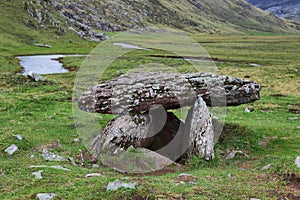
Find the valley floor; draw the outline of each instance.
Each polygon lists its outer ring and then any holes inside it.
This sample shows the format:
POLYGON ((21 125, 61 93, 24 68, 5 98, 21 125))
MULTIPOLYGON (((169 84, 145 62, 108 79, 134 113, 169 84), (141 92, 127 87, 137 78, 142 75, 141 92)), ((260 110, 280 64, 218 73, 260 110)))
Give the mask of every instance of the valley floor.
MULTIPOLYGON (((216 160, 209 162, 194 158, 185 166, 173 165, 159 172, 141 175, 121 174, 103 166, 95 167, 84 145, 77 141, 78 135, 72 111, 72 88, 76 72, 85 58, 79 57, 68 57, 62 60, 65 67, 73 71, 67 74, 47 75, 45 82, 36 82, 16 73, 21 70, 13 56, 23 54, 35 54, 40 51, 37 47, 33 48, 25 47, 8 51, 0 57, 0 95, 0 199, 35 199, 38 193, 55 193, 62 199, 248 199, 252 198, 265 199, 300 199, 300 169, 295 164, 295 160, 300 154, 300 103, 300 35, 246 36, 211 36, 195 35, 192 37, 207 50, 214 60, 221 74, 250 79, 262 85, 261 100, 249 105, 228 108, 225 126, 221 137, 216 147, 217 156, 216 160), (59 162, 47 162, 40 156, 44 147, 61 156, 74 158, 77 166, 68 161, 59 162), (121 189, 114 192, 106 190, 107 184, 117 179, 138 183, 136 189, 121 189), (225 157, 228 150, 241 150, 248 156, 240 155, 226 162, 225 157), (30 169, 32 165, 60 165, 71 170, 65 171, 50 168, 30 169), (14 155, 8 156, 3 150, 14 143, 20 148, 14 155), (196 177, 192 184, 179 179, 178 174, 187 173, 196 177), (43 179, 36 179, 31 173, 42 169, 43 179), (88 173, 100 173, 104 176, 89 178, 84 178, 88 173), (246 107, 255 109, 250 113, 243 112, 246 107), (25 138, 20 141, 14 135, 20 134, 25 138), (260 169, 271 163, 270 169, 265 170, 260 169)), ((125 72, 136 64, 158 62, 171 66, 183 72, 189 70, 187 62, 166 57, 152 57, 147 53, 137 50, 117 59, 105 73, 105 79, 110 79, 125 72)), ((43 54, 86 53, 93 48, 94 44, 86 42, 81 46, 76 39, 67 49, 64 42, 57 41, 52 50, 43 50, 43 54)), ((164 55, 168 53, 154 50, 156 55, 164 55)))

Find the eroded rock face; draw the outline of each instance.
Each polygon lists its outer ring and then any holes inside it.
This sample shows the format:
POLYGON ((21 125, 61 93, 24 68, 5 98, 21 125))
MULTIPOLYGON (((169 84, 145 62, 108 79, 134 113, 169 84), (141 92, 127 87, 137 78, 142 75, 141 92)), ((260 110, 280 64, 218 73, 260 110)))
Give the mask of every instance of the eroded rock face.
POLYGON ((51 0, 43 1, 39 0, 33 1, 27 0, 23 0, 24 7, 29 14, 35 22, 32 22, 32 20, 24 19, 26 25, 32 28, 39 29, 46 29, 49 27, 57 29, 57 34, 60 35, 64 34, 66 32, 65 27, 67 25, 71 31, 78 35, 81 38, 85 38, 97 42, 110 39, 109 36, 102 33, 94 32, 94 30, 119 31, 121 30, 117 28, 113 28, 109 23, 103 23, 102 25, 98 21, 101 16, 97 9, 91 10, 96 14, 92 15, 84 9, 89 9, 89 4, 85 2, 58 0, 51 0), (60 13, 60 17, 55 16, 56 12, 60 13), (98 13, 98 19, 91 17, 97 15, 98 13))

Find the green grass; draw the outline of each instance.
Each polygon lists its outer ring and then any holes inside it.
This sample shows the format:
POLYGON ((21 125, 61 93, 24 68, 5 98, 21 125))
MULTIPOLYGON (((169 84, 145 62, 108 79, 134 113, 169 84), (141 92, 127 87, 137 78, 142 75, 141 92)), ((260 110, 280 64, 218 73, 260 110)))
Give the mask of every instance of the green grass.
MULTIPOLYGON (((261 100, 252 104, 228 108, 226 122, 222 135, 216 147, 217 152, 217 159, 212 162, 208 162, 194 158, 183 168, 172 166, 159 174, 136 175, 120 174, 106 167, 92 168, 92 163, 87 156, 83 167, 74 167, 68 162, 59 163, 45 162, 41 156, 41 152, 44 147, 52 147, 55 153, 68 157, 74 157, 77 163, 80 163, 80 150, 86 151, 84 146, 72 140, 78 137, 72 114, 72 83, 76 75, 75 71, 67 74, 47 75, 48 82, 37 83, 19 75, 14 74, 14 69, 20 67, 15 63, 10 70, 3 68, 1 75, 0 107, 1 111, 0 120, 0 164, 0 195, 1 199, 34 199, 35 194, 42 192, 54 192, 64 199, 178 199, 182 198, 193 199, 246 199, 253 197, 264 199, 275 199, 293 194, 297 195, 297 191, 292 189, 284 178, 289 174, 295 174, 299 176, 300 171, 294 164, 295 157, 300 155, 299 148, 300 141, 299 134, 299 119, 288 120, 300 116, 287 111, 291 108, 300 108, 296 105, 299 99, 299 74, 294 70, 299 70, 299 61, 296 54, 299 50, 297 42, 299 36, 293 36, 227 37, 194 37, 207 49, 211 56, 224 60, 217 63, 220 73, 239 77, 250 76, 250 79, 261 83, 263 87, 261 100), (106 192, 107 183, 123 177, 129 177, 128 181, 139 183, 136 190, 129 190, 123 189, 116 192, 106 192), (51 169, 43 169, 43 180, 36 180, 31 174, 34 170, 28 166, 40 164, 53 165, 61 165, 72 170, 68 172, 51 169), (181 183, 177 182, 177 175, 184 172, 194 175, 197 179, 196 184, 181 183), (248 156, 239 156, 230 161, 223 160, 227 149, 243 150, 248 156), (19 145, 19 150, 14 156, 8 156, 2 151, 11 144, 19 145), (86 179, 83 175, 94 172, 103 173, 103 177, 86 179), (280 62, 276 63, 276 58, 280 51, 278 48, 287 49, 280 62), (269 163, 273 164, 269 171, 260 171, 261 168, 269 163), (253 68, 249 67, 248 62, 258 63, 263 66, 253 68), (21 142, 12 136, 20 133, 25 139, 21 142), (256 110, 251 113, 245 113, 244 108, 250 106, 256 110), (274 97, 269 95, 279 93, 285 94, 287 97, 274 97), (265 50, 254 50, 258 45, 265 50), (62 147, 55 145, 59 139, 62 147), (228 179, 228 174, 232 174, 233 180, 228 179), (244 60, 246 54, 249 60, 244 60)), ((162 63, 184 71, 188 66, 186 62, 167 58, 156 58, 150 57, 140 52, 133 52, 117 60, 106 73, 105 80, 115 77, 138 64, 144 64, 154 62, 162 63)), ((78 68, 84 59, 67 57, 63 60, 64 66, 78 68)), ((7 51, 8 58, 12 58, 14 54, 7 51)), ((57 45, 63 47, 63 41, 58 41, 57 45)), ((23 52, 33 54, 35 50, 23 52)), ((62 53, 65 49, 61 48, 58 53, 62 53)), ((166 53, 155 51, 154 53, 162 54, 166 53)))
MULTIPOLYGON (((193 35, 192 37, 202 45, 214 59, 219 60, 216 64, 221 74, 250 79, 262 84, 261 100, 249 105, 228 108, 226 122, 223 133, 216 147, 217 153, 216 160, 209 162, 194 158, 184 167, 171 166, 160 173, 140 175, 120 174, 106 167, 92 168, 92 162, 83 144, 73 141, 79 136, 75 127, 81 124, 75 124, 72 109, 72 88, 76 73, 85 58, 78 57, 68 57, 62 60, 65 67, 73 71, 66 74, 47 75, 47 81, 37 83, 15 73, 21 71, 16 55, 46 54, 87 54, 98 44, 81 40, 76 36, 68 32, 62 36, 58 36, 55 29, 33 30, 24 25, 22 19, 29 18, 27 14, 21 12, 16 18, 11 10, 21 10, 21 1, 1 1, 0 36, 0 199, 35 199, 35 194, 42 192, 54 192, 64 199, 241 199, 248 199, 252 197, 263 199, 274 199, 286 197, 292 194, 299 195, 299 191, 290 185, 293 179, 284 179, 289 175, 300 176, 300 169, 294 165, 295 156, 300 156, 299 120, 299 116, 288 111, 292 108, 299 109, 300 35, 281 35, 249 33, 253 36, 219 36, 193 35), (44 147, 51 148, 53 152, 66 157, 73 157, 79 166, 75 167, 69 162, 56 163, 43 161, 41 154, 44 147), (119 190, 115 192, 107 192, 106 187, 109 182, 129 176, 127 181, 139 183, 136 190, 119 190), (28 168, 32 165, 61 165, 72 170, 67 172, 53 169, 43 169, 43 180, 36 180, 31 173, 39 170, 28 168), (176 176, 181 173, 189 173, 198 178, 195 184, 179 183, 176 176), (243 150, 248 156, 239 156, 228 162, 224 158, 228 149, 243 150), (7 156, 3 150, 12 144, 16 144, 20 149, 12 156, 7 156), (95 178, 85 178, 84 174, 100 171, 104 176, 95 178), (51 49, 35 47, 33 43, 42 43, 52 45, 51 49), (269 163, 273 164, 269 171, 260 171, 261 168, 269 163), (256 110, 251 113, 244 113, 245 107, 252 107, 256 110), (24 141, 18 141, 13 135, 20 134, 24 136, 24 141), (85 160, 82 167, 80 152, 84 153, 85 160), (258 63, 259 67, 249 67, 249 63, 258 63), (284 94, 286 97, 275 97, 271 94, 284 94), (228 174, 232 174, 233 180, 228 179, 228 174), (61 147, 57 146, 57 140, 60 140, 61 147)), ((113 63, 101 79, 107 80, 117 76, 136 66, 154 62, 167 65, 183 73, 193 71, 190 65, 184 61, 168 58, 152 57, 148 55, 158 55, 165 56, 171 53, 156 50, 150 52, 134 51, 121 57, 113 63)), ((112 116, 108 116, 101 120, 102 125, 112 116)))

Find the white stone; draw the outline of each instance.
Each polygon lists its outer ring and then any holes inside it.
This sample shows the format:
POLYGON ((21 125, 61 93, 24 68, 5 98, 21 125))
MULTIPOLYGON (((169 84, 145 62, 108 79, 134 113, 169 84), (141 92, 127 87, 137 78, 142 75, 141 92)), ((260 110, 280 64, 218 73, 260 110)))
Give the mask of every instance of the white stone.
POLYGON ((271 164, 269 164, 267 165, 260 169, 263 170, 269 170, 271 166, 271 164))
POLYGON ((52 193, 40 193, 36 195, 39 200, 50 200, 57 196, 56 194, 52 193))
POLYGON ((134 189, 135 189, 135 188, 137 184, 138 183, 127 183, 121 182, 121 181, 117 179, 118 180, 113 181, 115 182, 110 182, 107 187, 107 191, 115 191, 123 187, 123 188, 134 189))
POLYGON ((236 158, 234 157, 238 154, 245 154, 241 151, 232 151, 226 156, 226 160, 230 160, 234 158, 236 158))
POLYGON ((19 134, 15 135, 12 136, 16 137, 18 140, 22 141, 20 140, 23 140, 23 136, 19 134))
POLYGON ((67 159, 63 157, 55 154, 49 151, 47 150, 49 149, 43 149, 42 156, 45 160, 50 161, 64 161, 67 159))
POLYGON ((9 155, 13 155, 18 149, 18 147, 14 144, 12 144, 12 145, 5 149, 4 151, 9 155))
POLYGON ((43 170, 38 170, 40 171, 34 172, 31 174, 35 176, 35 178, 40 179, 42 179, 43 178, 41 172, 42 174, 43 170))
POLYGON ((300 169, 300 156, 296 158, 295 163, 300 169))
POLYGON ((90 173, 92 174, 87 174, 86 173, 85 178, 97 177, 104 176, 102 174, 98 173, 90 173))

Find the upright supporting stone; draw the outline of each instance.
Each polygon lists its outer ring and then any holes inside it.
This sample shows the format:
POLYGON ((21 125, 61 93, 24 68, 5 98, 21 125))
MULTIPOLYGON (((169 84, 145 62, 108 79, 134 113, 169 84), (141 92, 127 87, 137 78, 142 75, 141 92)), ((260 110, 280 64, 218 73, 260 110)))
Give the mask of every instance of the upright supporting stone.
POLYGON ((187 158, 189 158, 193 155, 195 155, 208 160, 214 159, 214 134, 212 122, 212 116, 205 102, 199 95, 194 105, 190 110, 187 117, 185 124, 186 124, 185 128, 185 132, 189 133, 189 148, 186 154, 187 158))

